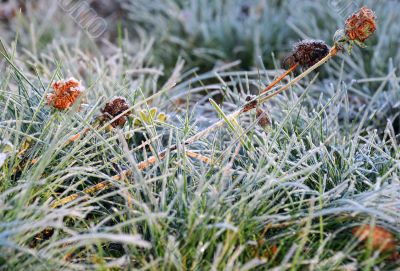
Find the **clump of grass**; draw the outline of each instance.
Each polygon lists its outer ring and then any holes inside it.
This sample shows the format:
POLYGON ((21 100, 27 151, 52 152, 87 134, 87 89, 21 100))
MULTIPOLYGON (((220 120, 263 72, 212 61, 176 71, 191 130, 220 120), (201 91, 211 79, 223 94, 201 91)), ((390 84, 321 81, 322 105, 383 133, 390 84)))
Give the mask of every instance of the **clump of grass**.
MULTIPOLYGON (((242 68, 248 69, 258 62, 258 56, 263 55, 268 56, 282 45, 290 35, 290 30, 283 23, 289 15, 290 3, 275 0, 265 1, 246 1, 238 0, 222 2, 196 1, 177 1, 173 0, 148 2, 143 0, 135 1, 122 1, 122 7, 127 11, 129 16, 127 26, 133 28, 133 31, 143 28, 151 35, 156 35, 156 42, 154 54, 159 61, 169 66, 173 65, 178 56, 182 56, 190 66, 199 68, 203 71, 207 71, 223 63, 240 59, 242 68)), ((269 62, 265 64, 270 66, 269 62)))
MULTIPOLYGON (((158 82, 163 73, 159 63, 152 63, 151 41, 130 42, 128 37, 123 38, 119 47, 111 44, 103 48, 68 42, 76 40, 65 31, 67 42, 60 41, 34 54, 6 44, 2 48, 0 106, 5 109, 1 114, 0 130, 2 162, 0 176, 0 264, 2 269, 19 270, 67 269, 72 270, 153 269, 224 269, 243 270, 258 269, 287 270, 394 269, 400 262, 391 255, 375 249, 368 240, 352 233, 353 228, 383 229, 397 251, 399 234, 399 170, 398 133, 390 121, 381 129, 375 117, 399 91, 395 65, 390 65, 381 78, 358 77, 349 83, 344 63, 359 56, 356 47, 351 58, 343 58, 333 49, 314 66, 294 79, 275 70, 241 71, 231 66, 199 74, 194 70, 184 70, 182 62, 178 61, 166 82, 158 82), (69 75, 80 76, 86 87, 87 104, 83 104, 80 113, 74 110, 54 111, 45 104, 52 83, 69 75), (95 121, 115 95, 126 97, 129 108, 98 125, 95 121), (263 102, 268 109, 272 122, 267 132, 259 123, 257 111, 263 102), (277 77, 283 84, 261 94, 272 77, 277 77), (107 128, 126 111, 131 112, 122 126, 107 128), (335 55, 336 57, 323 66, 327 76, 310 72, 335 55), (168 114, 167 122, 154 117, 154 107, 168 114), (67 144, 73 136, 86 130, 85 136, 67 144), (255 93, 259 95, 247 102, 243 98, 255 93), (244 113, 243 108, 252 103, 256 106, 244 113), (280 93, 279 99, 267 99, 276 93, 280 93), (103 57, 99 50, 108 51, 107 59, 103 57), (142 115, 140 126, 133 123, 142 115), (29 162, 36 157, 42 157, 35 163, 29 162), (224 99, 222 103, 213 102, 218 98, 224 99)), ((73 23, 66 20, 67 30, 73 29, 73 23)), ((23 44, 31 44, 24 37, 23 44)))

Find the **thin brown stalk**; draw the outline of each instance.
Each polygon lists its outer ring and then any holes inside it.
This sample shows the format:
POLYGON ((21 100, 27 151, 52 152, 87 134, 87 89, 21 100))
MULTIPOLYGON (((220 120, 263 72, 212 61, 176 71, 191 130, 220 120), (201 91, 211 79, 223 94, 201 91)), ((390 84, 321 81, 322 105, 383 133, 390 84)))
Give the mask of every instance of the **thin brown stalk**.
MULTIPOLYGON (((84 189, 82 193, 75 193, 69 196, 63 198, 54 202, 51 206, 52 208, 56 208, 57 207, 62 206, 77 199, 78 198, 83 194, 83 196, 90 195, 88 194, 93 194, 99 191, 104 190, 111 187, 112 183, 108 180, 96 184, 85 189, 84 189)), ((112 179, 116 181, 120 180, 124 176, 128 176, 132 173, 131 172, 130 170, 126 170, 121 173, 121 174, 113 176, 112 179)))
POLYGON ((265 93, 269 91, 278 83, 282 80, 293 71, 298 67, 298 64, 294 64, 291 68, 289 68, 286 72, 276 79, 267 87, 261 92, 261 94, 265 93))
POLYGON ((201 161, 207 164, 210 164, 211 163, 211 159, 207 157, 202 155, 188 150, 187 152, 186 150, 186 155, 190 157, 201 161))

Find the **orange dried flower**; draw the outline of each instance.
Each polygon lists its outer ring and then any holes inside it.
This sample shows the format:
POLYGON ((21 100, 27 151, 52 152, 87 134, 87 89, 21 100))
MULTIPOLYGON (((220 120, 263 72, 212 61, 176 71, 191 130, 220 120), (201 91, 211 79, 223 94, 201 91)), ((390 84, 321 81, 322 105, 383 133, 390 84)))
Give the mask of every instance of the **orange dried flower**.
POLYGON ((84 87, 82 87, 80 82, 73 78, 66 80, 61 80, 53 84, 52 87, 54 90, 54 92, 47 95, 47 101, 49 105, 57 109, 61 110, 65 110, 69 108, 73 105, 84 90, 84 87))
POLYGON ((346 21, 345 26, 345 30, 346 34, 350 40, 358 41, 362 43, 370 37, 376 30, 376 17, 374 12, 366 7, 362 7, 359 11, 351 15, 346 21))
MULTIPOLYGON (((105 117, 109 118, 110 120, 116 117, 126 111, 130 108, 130 106, 127 101, 124 97, 114 97, 111 101, 106 104, 104 109, 102 111, 105 117)), ((111 123, 111 124, 114 128, 118 126, 122 127, 126 122, 127 121, 126 116, 130 115, 130 111, 128 111, 128 112, 124 114, 111 123)))
POLYGON ((359 240, 367 243, 370 237, 371 245, 374 250, 379 250, 383 252, 393 252, 396 248, 395 238, 392 233, 388 232, 387 230, 383 228, 378 226, 372 227, 368 225, 363 226, 359 226, 353 228, 352 232, 359 240))

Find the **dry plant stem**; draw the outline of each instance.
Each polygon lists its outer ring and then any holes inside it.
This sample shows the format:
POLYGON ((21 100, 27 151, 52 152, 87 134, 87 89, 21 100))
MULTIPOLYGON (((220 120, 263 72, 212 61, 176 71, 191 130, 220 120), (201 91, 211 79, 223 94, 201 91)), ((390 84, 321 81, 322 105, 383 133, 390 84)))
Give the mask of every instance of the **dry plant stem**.
MULTIPOLYGON (((249 104, 256 102, 256 105, 261 104, 280 93, 290 88, 309 74, 332 58, 337 55, 338 49, 335 44, 326 56, 314 65, 302 73, 287 84, 282 87, 272 94, 265 96, 266 92, 262 93, 232 113, 227 116, 227 120, 231 121, 235 119, 244 112, 245 107, 249 104)), ((212 132, 226 123, 225 119, 221 119, 209 127, 191 137, 184 142, 184 145, 189 145, 207 136, 212 132)), ((152 156, 138 164, 138 169, 143 170, 154 164, 159 160, 163 160, 168 152, 176 151, 177 147, 176 145, 172 145, 171 147, 157 154, 157 156, 152 156)), ((84 194, 91 194, 109 187, 111 184, 108 180, 88 188, 83 191, 84 194)), ((54 208, 68 203, 78 198, 80 194, 77 193, 57 201, 51 206, 54 208)), ((131 170, 127 170, 118 175, 113 176, 112 179, 117 180, 121 179, 122 176, 131 174, 131 170)))
POLYGON ((207 164, 210 164, 211 163, 211 159, 207 157, 202 155, 188 150, 187 152, 186 150, 186 155, 190 157, 201 161, 207 164))
MULTIPOLYGON (((112 187, 112 183, 107 180, 94 185, 87 188, 81 193, 75 193, 71 195, 56 201, 51 205, 52 209, 66 204, 75 200, 81 196, 84 196, 89 194, 93 194, 99 191, 107 189, 112 187)), ((190 157, 197 159, 205 163, 209 164, 211 163, 211 159, 207 157, 191 151, 186 151, 186 154, 190 157)), ((138 165, 139 170, 143 170, 150 165, 158 161, 154 158, 155 159, 149 159, 143 162, 138 165)), ((131 170, 122 171, 120 175, 116 175, 111 178, 116 181, 121 180, 123 176, 131 176, 131 170)), ((128 197, 128 201, 131 199, 128 197)), ((128 204, 132 204, 129 201, 128 204)))
POLYGON ((82 136, 89 132, 90 130, 91 129, 87 128, 82 132, 80 132, 69 138, 67 145, 71 143, 72 143, 77 140, 82 136))
POLYGON ((327 56, 326 56, 318 62, 313 66, 308 69, 294 79, 292 81, 275 92, 269 95, 264 97, 260 97, 258 100, 258 103, 261 104, 273 97, 286 90, 301 80, 309 74, 314 70, 338 54, 338 49, 335 44, 331 49, 327 56))
MULTIPOLYGON (((50 207, 55 208, 66 204, 78 198, 83 194, 83 196, 88 194, 92 194, 105 189, 109 188, 113 185, 110 181, 106 180, 95 185, 89 187, 83 190, 83 192, 79 193, 75 193, 71 195, 56 201, 50 207)), ((113 176, 112 179, 116 181, 120 180, 124 176, 129 176, 131 171, 127 170, 121 173, 121 174, 113 176)))
POLYGON ((298 64, 295 64, 290 68, 283 74, 278 78, 273 81, 270 85, 261 92, 261 94, 268 92, 270 90, 278 83, 282 80, 293 71, 298 67, 298 64))

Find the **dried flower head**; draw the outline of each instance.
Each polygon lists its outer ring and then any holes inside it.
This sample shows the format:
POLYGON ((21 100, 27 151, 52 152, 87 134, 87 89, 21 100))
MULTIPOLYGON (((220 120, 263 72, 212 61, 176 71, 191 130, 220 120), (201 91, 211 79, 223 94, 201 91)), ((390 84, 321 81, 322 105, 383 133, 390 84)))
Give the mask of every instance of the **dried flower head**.
POLYGON ((258 124, 263 128, 265 128, 271 124, 271 123, 270 119, 268 115, 263 109, 259 108, 257 108, 256 111, 256 116, 258 120, 258 124))
POLYGON ((73 105, 84 90, 84 87, 82 87, 80 82, 73 78, 66 80, 61 80, 53 84, 52 87, 54 90, 54 92, 47 95, 47 101, 49 105, 55 108, 60 110, 64 110, 69 108, 73 105))
POLYGON ((285 59, 284 62, 285 65, 293 66, 293 65, 297 64, 306 69, 312 66, 329 54, 329 46, 325 42, 318 40, 304 40, 295 44, 293 50, 292 54, 285 59))
POLYGON ((48 227, 46 228, 37 234, 36 234, 34 238, 30 243, 29 245, 33 248, 45 241, 50 239, 53 235, 55 231, 54 232, 54 228, 48 227))
POLYGON ((251 95, 247 96, 245 100, 246 100, 247 103, 246 103, 244 107, 243 112, 247 112, 253 109, 257 106, 258 103, 257 100, 252 101, 254 98, 254 96, 249 96, 251 95))
POLYGON ((362 7, 359 11, 353 14, 348 18, 345 23, 345 32, 347 36, 350 40, 358 41, 364 43, 376 30, 376 17, 374 12, 366 7, 362 7))
POLYGON ((395 250, 396 246, 394 236, 384 228, 378 226, 372 227, 368 225, 357 227, 353 228, 352 232, 360 241, 365 242, 371 242, 372 249, 379 250, 383 252, 390 252, 395 250))
POLYGON ((121 127, 126 123, 127 119, 126 117, 131 113, 127 110, 131 107, 130 106, 126 99, 123 97, 114 97, 111 101, 107 103, 102 111, 103 115, 108 119, 112 119, 120 115, 116 120, 110 124, 114 127, 120 126, 121 127), (122 115, 121 116, 121 114, 126 111, 127 112, 122 115))
POLYGON ((18 5, 14 2, 6 2, 2 1, 4 2, 0 2, 0 20, 9 20, 15 17, 17 13, 18 5))

